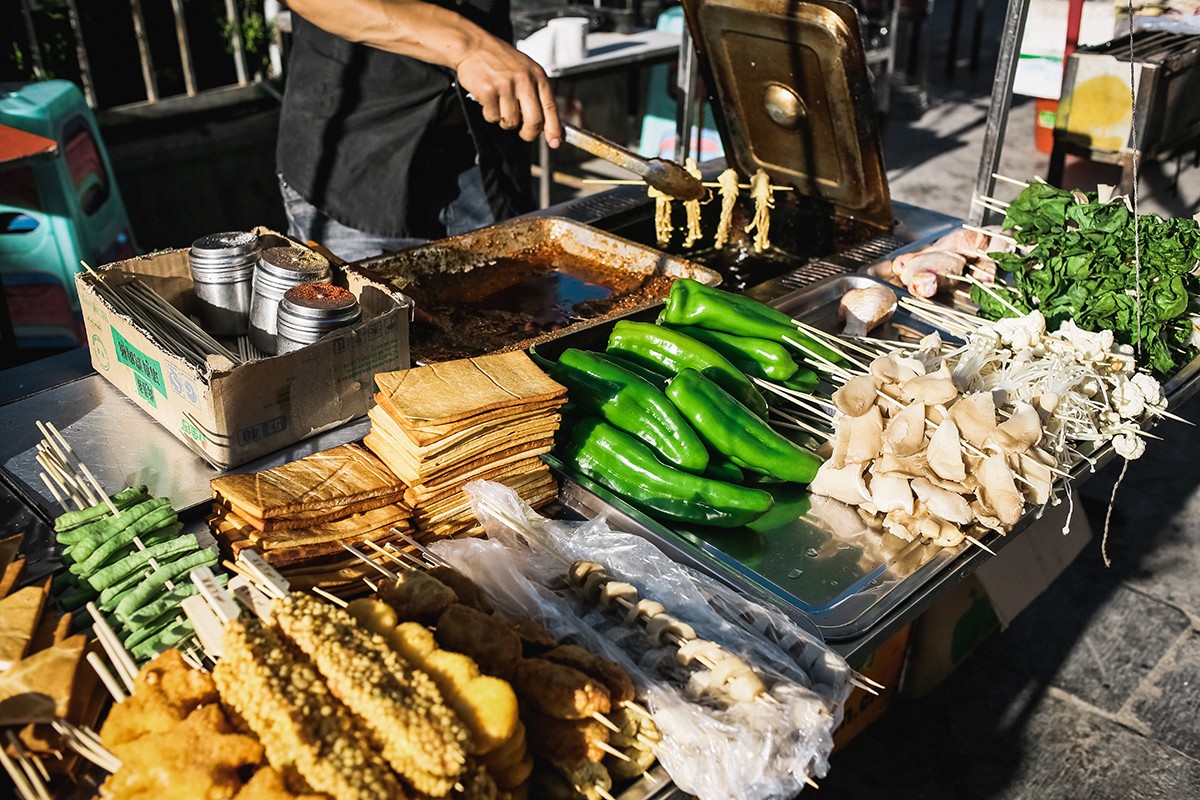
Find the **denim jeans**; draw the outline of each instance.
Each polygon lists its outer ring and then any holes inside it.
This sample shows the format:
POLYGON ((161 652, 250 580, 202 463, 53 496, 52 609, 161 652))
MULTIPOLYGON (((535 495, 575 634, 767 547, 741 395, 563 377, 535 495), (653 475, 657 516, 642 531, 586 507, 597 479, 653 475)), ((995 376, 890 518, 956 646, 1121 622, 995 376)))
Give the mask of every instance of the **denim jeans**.
MULTIPOLYGON (((384 253, 408 248, 427 242, 423 238, 391 237, 369 233, 341 224, 308 202, 279 175, 279 182, 285 212, 288 219, 288 234, 301 241, 316 241, 346 261, 357 261, 384 253)), ((458 175, 459 195, 438 213, 438 218, 451 236, 494 224, 496 220, 487 200, 479 167, 475 166, 458 175)))

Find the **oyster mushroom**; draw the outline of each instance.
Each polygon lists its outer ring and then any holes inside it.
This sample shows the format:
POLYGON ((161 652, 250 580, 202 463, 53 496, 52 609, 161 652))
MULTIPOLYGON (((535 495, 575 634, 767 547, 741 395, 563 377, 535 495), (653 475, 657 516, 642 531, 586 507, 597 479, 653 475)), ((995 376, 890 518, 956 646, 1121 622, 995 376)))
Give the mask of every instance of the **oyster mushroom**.
POLYGON ((926 439, 925 408, 921 403, 912 403, 895 413, 886 425, 883 436, 885 448, 898 456, 909 456, 919 451, 924 447, 926 439))
POLYGON ((925 476, 928 472, 928 463, 924 453, 916 453, 906 457, 902 457, 889 453, 883 453, 877 458, 872 466, 872 474, 897 474, 912 478, 925 476))
POLYGON ((874 378, 869 375, 860 375, 850 379, 840 388, 833 393, 832 400, 837 408, 850 417, 856 417, 862 415, 875 406, 877 385, 874 378))
POLYGON ((872 500, 866 485, 864 475, 865 463, 852 463, 839 468, 834 468, 827 462, 818 469, 815 479, 809 484, 809 491, 815 494, 824 495, 851 505, 856 505, 872 500))
POLYGON ((976 474, 979 484, 979 497, 983 502, 1006 527, 1011 527, 1020 519, 1024 506, 1023 499, 1016 487, 1012 472, 1003 454, 991 454, 982 460, 980 467, 976 474))
POLYGON ((1042 434, 1042 420, 1036 409, 1028 403, 1019 402, 1014 405, 1015 410, 1009 418, 998 425, 989 438, 987 443, 996 447, 1007 453, 1025 453, 1040 441, 1042 434))
POLYGON ((909 480, 901 475, 889 474, 873 474, 869 484, 871 494, 872 504, 881 512, 885 514, 895 511, 903 511, 910 516, 914 510, 914 496, 909 484, 909 480))
POLYGON ((962 482, 966 477, 966 470, 963 458, 962 445, 958 428, 952 420, 948 418, 942 421, 930 438, 927 449, 927 458, 931 470, 943 480, 962 482))
POLYGON ((947 521, 962 525, 970 523, 973 517, 966 499, 959 495, 936 486, 924 477, 913 479, 911 486, 915 494, 925 505, 930 513, 947 521))
POLYGON ((876 458, 881 453, 883 442, 883 421, 879 408, 873 405, 870 410, 860 416, 844 418, 838 428, 845 428, 848 432, 848 439, 844 459, 845 463, 859 463, 868 462, 876 458))
POLYGON ((949 409, 950 418, 958 427, 961 437, 976 447, 982 448, 991 436, 996 427, 995 403, 990 392, 980 392, 960 397, 949 409))
POLYGON ((944 363, 934 372, 912 378, 902 384, 903 395, 908 399, 928 405, 947 404, 958 397, 958 391, 953 382, 948 366, 944 363))

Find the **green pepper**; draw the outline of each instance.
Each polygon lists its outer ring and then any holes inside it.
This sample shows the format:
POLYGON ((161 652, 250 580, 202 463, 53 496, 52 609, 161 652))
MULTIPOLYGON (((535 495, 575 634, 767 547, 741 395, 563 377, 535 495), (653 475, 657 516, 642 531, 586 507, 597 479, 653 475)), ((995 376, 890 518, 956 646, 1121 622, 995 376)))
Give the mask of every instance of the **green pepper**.
POLYGON ((649 369, 672 377, 687 367, 701 372, 716 382, 761 416, 767 413, 767 402, 749 379, 726 358, 710 346, 669 328, 649 323, 641 323, 622 320, 615 324, 609 338, 607 351, 629 359, 649 369))
POLYGON ((768 339, 794 348, 818 361, 843 362, 842 355, 801 332, 788 316, 777 310, 750 298, 706 286, 692 279, 680 278, 673 283, 664 308, 657 322, 678 326, 692 325, 745 337, 768 339))
POLYGON ((551 371, 553 379, 567 387, 569 399, 588 412, 597 415, 615 427, 636 437, 649 446, 666 462, 690 472, 701 473, 708 466, 709 456, 706 446, 679 412, 665 397, 661 391, 635 374, 592 353, 570 347, 562 353, 551 371))
POLYGON ((714 455, 710 452, 708 468, 703 473, 704 477, 731 483, 739 484, 745 480, 744 470, 720 454, 714 455))
POLYGON ((814 477, 822 461, 818 456, 782 436, 718 385, 695 370, 685 369, 668 384, 666 395, 693 425, 702 438, 712 447, 743 468, 786 481, 808 484, 814 477))
POLYGON ((665 389, 668 377, 644 367, 636 362, 613 353, 593 353, 594 356, 627 370, 639 376, 660 390, 665 389))
POLYGON ((576 425, 562 453, 565 464, 661 519, 720 527, 738 527, 748 524, 769 510, 774 501, 768 492, 718 481, 678 470, 659 461, 650 449, 634 438, 595 418, 588 418, 576 425))
POLYGON ((785 381, 795 375, 799 367, 787 348, 777 342, 765 339, 745 337, 694 326, 671 326, 684 334, 707 344, 723 355, 741 371, 750 376, 768 380, 785 381))

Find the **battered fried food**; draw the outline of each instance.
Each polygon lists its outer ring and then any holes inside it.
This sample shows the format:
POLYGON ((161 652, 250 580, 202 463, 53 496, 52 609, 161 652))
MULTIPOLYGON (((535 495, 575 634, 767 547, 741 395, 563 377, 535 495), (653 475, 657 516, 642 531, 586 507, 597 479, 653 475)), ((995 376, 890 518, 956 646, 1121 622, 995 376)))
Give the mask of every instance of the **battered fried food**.
POLYGON ((379 588, 378 597, 396 610, 399 620, 419 622, 423 624, 433 624, 446 609, 457 601, 457 596, 454 590, 441 581, 425 572, 413 569, 402 572, 394 582, 386 582, 379 588))
POLYGON ((732 227, 733 213, 739 191, 738 176, 735 170, 728 168, 717 177, 719 188, 718 192, 721 199, 721 208, 718 225, 714 239, 714 248, 721 249, 728 241, 732 227))
POLYGON ((539 658, 523 659, 516 668, 513 683, 519 697, 530 702, 541 713, 560 719, 583 719, 596 713, 607 714, 611 709, 610 697, 606 688, 579 670, 539 658))
POLYGON ((558 646, 558 641, 541 625, 533 620, 525 619, 512 619, 504 618, 504 623, 514 631, 520 639, 522 644, 522 652, 525 657, 534 657, 558 646))
POLYGON ((451 567, 438 565, 429 569, 428 574, 452 589, 456 594, 458 602, 488 614, 493 613, 493 606, 483 591, 475 582, 451 567))
POLYGON ((257 770, 232 800, 325 800, 325 795, 309 794, 295 794, 287 788, 282 774, 270 766, 265 766, 257 770))
POLYGON ((438 649, 437 641, 432 632, 422 624, 414 622, 403 622, 396 626, 393 630, 383 634, 385 641, 404 659, 416 665, 422 664, 427 656, 438 649))
POLYGON ((370 598, 359 598, 349 602, 345 610, 363 627, 370 632, 382 635, 386 635, 397 627, 398 616, 395 610, 389 605, 381 600, 370 598))
POLYGON ((304 594, 294 593, 274 603, 275 621, 288 639, 307 655, 322 675, 332 694, 354 713, 388 764, 418 791, 435 798, 447 796, 463 773, 470 744, 468 731, 447 704, 437 686, 427 674, 413 668, 382 641, 358 627, 347 612, 304 594))
POLYGON ((560 645, 541 656, 547 660, 579 670, 603 684, 608 691, 612 705, 617 706, 635 699, 635 687, 627 672, 617 663, 599 656, 581 647, 574 645, 560 645))
POLYGON ((335 699, 317 671, 274 633, 256 621, 236 620, 226 625, 223 642, 224 653, 212 673, 222 699, 259 738, 273 767, 294 772, 312 788, 337 800, 403 800, 405 793, 373 747, 367 742, 348 711, 335 699))
POLYGON ((158 800, 165 797, 181 800, 231 800, 243 785, 238 773, 240 768, 262 764, 264 754, 262 745, 252 737, 235 733, 218 705, 209 704, 192 711, 184 720, 160 735, 148 736, 114 747, 113 751, 121 761, 121 766, 105 783, 101 791, 103 796, 125 800, 158 800))
POLYGON ((576 761, 587 760, 601 762, 607 753, 597 745, 608 742, 609 730, 601 723, 590 718, 571 720, 558 719, 528 708, 523 714, 523 720, 528 729, 530 746, 535 755, 554 761, 576 761))
MULTIPOLYGON (((699 199, 684 201, 684 207, 686 215, 686 232, 683 247, 690 248, 702 238, 701 221, 701 200, 699 199)), ((685 168, 687 172, 698 180, 702 177, 701 172, 695 160, 689 157, 685 162, 685 168)))
POLYGON ((584 760, 573 762, 552 762, 554 766, 565 779, 573 786, 575 790, 589 800, 600 800, 601 796, 596 787, 608 792, 612 787, 611 777, 604 765, 584 760))
POLYGON ((760 169, 750 176, 750 191, 751 197, 755 202, 755 212, 751 221, 745 228, 746 233, 754 232, 753 245, 755 252, 762 252, 770 248, 769 234, 770 220, 770 212, 774 207, 774 198, 771 187, 769 174, 760 169))
POLYGON ((164 732, 174 727, 199 706, 217 702, 217 690, 211 676, 203 671, 193 669, 184 662, 178 650, 171 649, 165 651, 143 667, 135 679, 134 692, 125 702, 113 706, 100 732, 102 742, 110 749, 120 744, 133 741, 147 734, 164 732))
POLYGON ((522 655, 521 640, 511 629, 497 622, 495 618, 462 604, 454 603, 447 608, 437 620, 435 635, 440 645, 446 649, 466 654, 473 658, 483 672, 503 678, 509 678, 522 655))
POLYGON ((519 718, 513 734, 508 740, 492 751, 480 757, 481 762, 494 774, 498 771, 511 767, 526 757, 527 747, 526 728, 519 718))

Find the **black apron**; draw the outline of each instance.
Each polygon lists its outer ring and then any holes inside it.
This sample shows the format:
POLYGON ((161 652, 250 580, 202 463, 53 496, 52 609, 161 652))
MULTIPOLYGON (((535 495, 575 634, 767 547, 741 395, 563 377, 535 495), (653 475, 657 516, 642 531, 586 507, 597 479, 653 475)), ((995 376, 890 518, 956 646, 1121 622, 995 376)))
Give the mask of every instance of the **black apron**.
MULTIPOLYGON (((342 224, 380 236, 438 238, 446 234, 438 215, 458 194, 457 176, 479 162, 489 203, 498 220, 532 210, 529 145, 515 134, 483 120, 479 104, 466 99, 449 69, 351 42, 322 30, 293 12, 293 34, 277 147, 277 167, 286 182, 313 205, 342 224)), ((450 8, 497 36, 511 42, 508 0, 448 0, 437 4, 450 8)))

